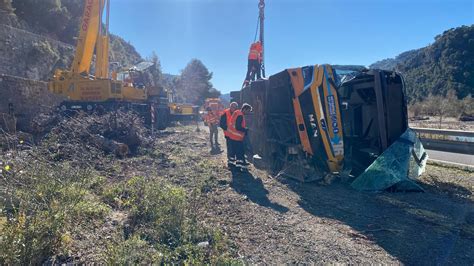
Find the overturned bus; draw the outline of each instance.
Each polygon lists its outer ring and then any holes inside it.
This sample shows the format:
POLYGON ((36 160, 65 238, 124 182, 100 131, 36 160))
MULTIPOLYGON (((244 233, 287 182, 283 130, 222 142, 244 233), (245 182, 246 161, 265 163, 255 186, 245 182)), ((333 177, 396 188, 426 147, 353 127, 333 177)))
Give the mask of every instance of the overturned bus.
POLYGON ((276 173, 297 179, 304 182, 321 179, 328 175, 341 175, 355 178, 352 184, 355 189, 373 191, 388 189, 403 190, 422 190, 413 180, 421 174, 426 163, 427 156, 415 133, 408 127, 407 110, 404 92, 404 83, 401 75, 391 71, 360 69, 338 69, 329 65, 316 65, 284 70, 266 79, 256 81, 239 91, 231 94, 236 101, 252 104, 253 112, 245 116, 249 130, 247 135, 248 145, 247 156, 254 159, 254 164, 276 173))

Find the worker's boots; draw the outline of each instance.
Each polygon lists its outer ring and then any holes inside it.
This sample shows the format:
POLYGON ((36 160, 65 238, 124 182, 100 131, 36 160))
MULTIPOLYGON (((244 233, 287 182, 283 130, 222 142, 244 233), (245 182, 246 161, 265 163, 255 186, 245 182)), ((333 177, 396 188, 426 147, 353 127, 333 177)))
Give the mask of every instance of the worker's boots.
POLYGON ((221 150, 219 145, 213 145, 212 144, 210 153, 213 154, 217 154, 221 152, 223 150, 221 150))

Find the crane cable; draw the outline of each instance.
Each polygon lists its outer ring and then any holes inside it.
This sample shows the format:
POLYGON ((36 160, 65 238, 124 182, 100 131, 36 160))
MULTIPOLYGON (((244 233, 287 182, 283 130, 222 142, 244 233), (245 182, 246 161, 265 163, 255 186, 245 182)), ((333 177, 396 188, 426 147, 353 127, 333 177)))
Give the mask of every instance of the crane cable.
POLYGON ((257 24, 255 33, 253 41, 254 44, 257 40, 257 36, 259 31, 260 19, 260 14, 257 18, 257 24))
MULTIPOLYGON (((260 0, 258 7, 259 7, 259 13, 257 17, 257 22, 256 29, 254 37, 254 42, 258 41, 257 40, 257 34, 258 36, 261 20, 265 19, 264 18, 263 9, 265 7, 264 0, 260 0)), ((259 36, 260 38, 263 36, 259 36)))
MULTIPOLYGON (((264 49, 264 23, 263 25, 264 17, 264 9, 265 5, 264 0, 259 0, 258 9, 259 7, 259 14, 257 18, 257 24, 253 42, 254 44, 257 40, 257 36, 260 29, 259 40, 262 46, 262 58, 261 67, 262 77, 265 78, 265 68, 264 61, 265 59, 264 54, 265 56, 264 49)), ((247 82, 245 80, 242 86, 243 88, 247 82)))
POLYGON ((255 36, 254 41, 255 42, 258 30, 259 29, 260 29, 260 33, 259 40, 261 44, 262 48, 262 60, 261 65, 262 77, 265 77, 265 63, 264 65, 265 60, 265 56, 264 39, 264 11, 265 5, 264 0, 259 0, 258 9, 259 7, 259 13, 258 17, 257 28, 255 36))

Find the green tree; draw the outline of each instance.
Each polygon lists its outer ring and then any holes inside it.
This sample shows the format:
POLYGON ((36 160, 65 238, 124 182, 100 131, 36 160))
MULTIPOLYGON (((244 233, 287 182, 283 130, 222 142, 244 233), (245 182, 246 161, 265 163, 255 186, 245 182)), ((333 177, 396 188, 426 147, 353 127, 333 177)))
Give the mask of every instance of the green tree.
POLYGON ((151 75, 152 73, 154 86, 161 86, 163 83, 163 76, 162 72, 161 63, 157 54, 153 51, 151 55, 147 58, 147 61, 149 61, 153 63, 153 65, 150 70, 151 75))
POLYGON ((406 84, 407 97, 411 103, 421 101, 431 94, 434 95, 444 95, 450 90, 455 90, 459 100, 470 94, 474 94, 474 25, 450 29, 435 37, 435 42, 427 47, 403 53, 393 59, 387 59, 374 63, 370 68, 379 68, 399 71, 404 75, 406 84))
POLYGON ((212 73, 207 68, 200 60, 196 59, 192 59, 182 71, 180 76, 173 81, 176 87, 175 91, 176 97, 178 101, 186 102, 199 105, 203 104, 205 99, 209 97, 215 97, 220 95, 219 91, 215 89, 210 81, 212 78, 212 73))

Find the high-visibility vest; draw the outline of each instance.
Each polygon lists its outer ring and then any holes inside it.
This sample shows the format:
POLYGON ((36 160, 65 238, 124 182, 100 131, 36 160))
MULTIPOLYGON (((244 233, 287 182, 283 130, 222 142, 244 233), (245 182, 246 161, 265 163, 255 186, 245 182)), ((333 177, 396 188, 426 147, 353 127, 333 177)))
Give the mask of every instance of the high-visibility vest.
POLYGON ((222 115, 226 115, 227 130, 224 130, 224 136, 229 137, 228 126, 232 116, 229 108, 228 108, 224 110, 222 115))
POLYGON ((258 42, 255 43, 251 43, 253 44, 251 45, 248 57, 249 60, 257 60, 261 61, 262 45, 258 42))
POLYGON ((214 125, 218 123, 219 121, 219 115, 214 113, 208 113, 204 118, 205 122, 209 125, 214 125))
POLYGON ((243 140, 245 136, 245 132, 238 131, 236 128, 237 117, 242 116, 242 127, 246 128, 246 123, 243 114, 240 110, 237 110, 232 113, 230 121, 228 119, 227 121, 227 125, 228 137, 233 140, 238 141, 243 141, 243 140))

